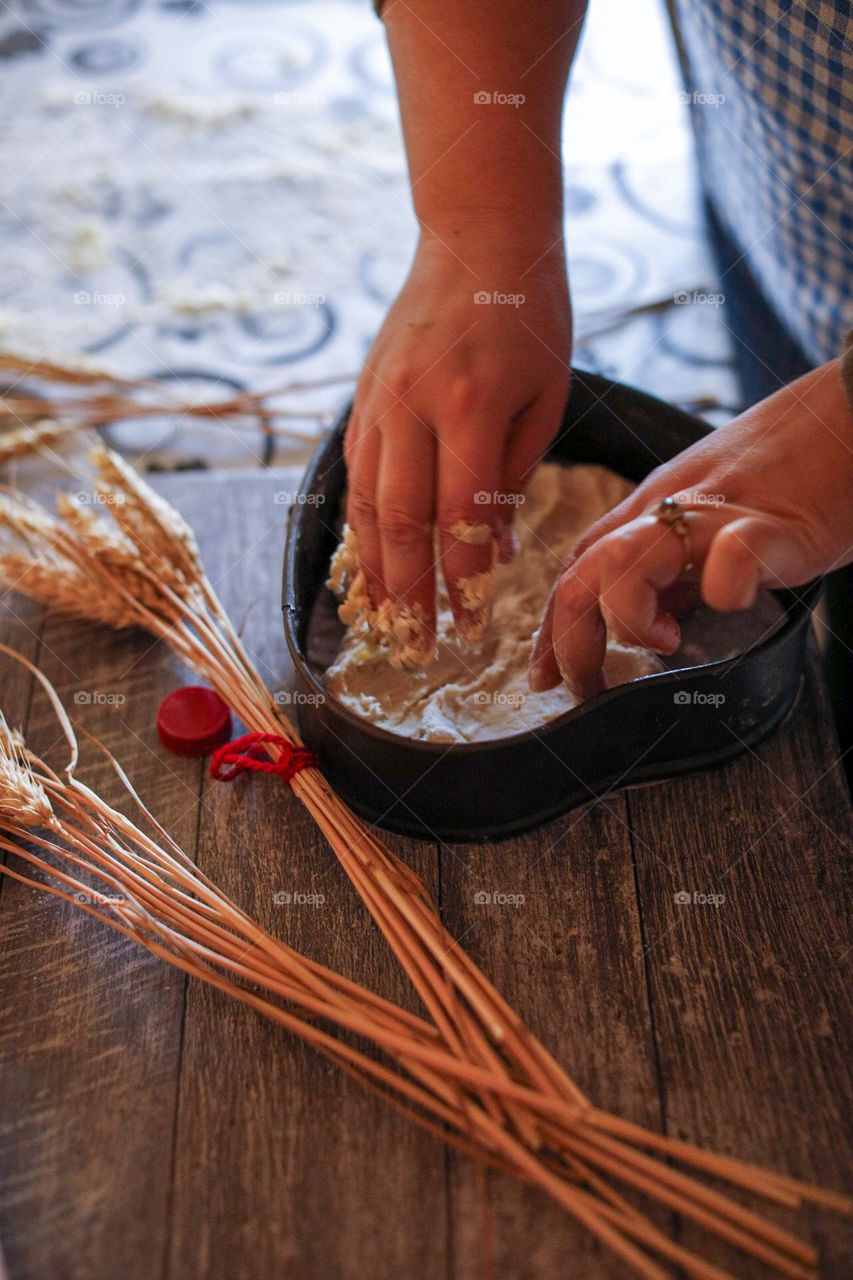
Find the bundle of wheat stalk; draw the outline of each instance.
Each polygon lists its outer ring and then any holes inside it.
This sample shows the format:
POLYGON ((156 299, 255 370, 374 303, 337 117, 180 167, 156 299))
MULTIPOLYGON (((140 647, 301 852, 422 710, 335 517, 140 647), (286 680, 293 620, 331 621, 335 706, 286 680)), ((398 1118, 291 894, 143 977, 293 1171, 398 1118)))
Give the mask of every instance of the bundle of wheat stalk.
POLYGON ((93 366, 34 360, 0 351, 0 375, 7 374, 14 380, 0 395, 0 425, 10 429, 0 436, 0 464, 29 453, 45 451, 73 432, 134 419, 167 417, 193 420, 234 430, 247 423, 270 437, 298 438, 300 442, 318 438, 333 416, 328 408, 286 408, 279 403, 281 398, 355 381, 350 373, 321 379, 286 383, 258 392, 244 392, 208 400, 189 400, 172 393, 166 384, 155 379, 123 377, 93 366), (55 388, 50 395, 17 390, 24 379, 55 388), (287 422, 315 423, 296 432, 287 422))
MULTIPOLYGON (((207 880, 155 822, 156 840, 144 835, 75 779, 72 769, 60 779, 4 726, 0 764, 0 824, 7 832, 5 848, 15 848, 60 883, 49 890, 72 898, 82 870, 106 887, 102 905, 79 904, 168 961, 230 993, 303 1037, 418 1121, 484 1162, 541 1186, 643 1278, 665 1280, 667 1262, 702 1280, 722 1280, 728 1273, 671 1240, 621 1193, 627 1187, 683 1215, 787 1277, 814 1276, 816 1257, 809 1247, 758 1214, 669 1163, 673 1159, 775 1202, 793 1207, 806 1200, 847 1212, 846 1198, 656 1133, 595 1108, 448 933, 423 883, 331 791, 317 767, 304 767, 290 778, 290 787, 321 828, 349 878, 420 996, 426 1017, 417 1017, 311 961, 266 934, 207 880), (352 1033, 367 1037, 382 1054, 374 1061, 345 1038, 352 1033), (321 1017, 339 1028, 335 1036, 312 1024, 321 1017)), ((0 552, 0 581, 45 605, 114 627, 143 626, 216 688, 252 732, 269 736, 266 749, 272 762, 301 743, 297 732, 265 687, 206 577, 191 529, 120 458, 102 449, 93 456, 102 515, 62 497, 57 517, 18 495, 0 496, 0 526, 9 548, 0 552)), ((70 740, 67 719, 51 693, 70 740)))

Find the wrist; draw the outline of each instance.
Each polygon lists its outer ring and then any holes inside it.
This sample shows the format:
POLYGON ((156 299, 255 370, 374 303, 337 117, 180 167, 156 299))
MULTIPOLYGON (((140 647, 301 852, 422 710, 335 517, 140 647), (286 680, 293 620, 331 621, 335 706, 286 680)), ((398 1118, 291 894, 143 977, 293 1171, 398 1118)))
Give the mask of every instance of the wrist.
POLYGON ((562 217, 537 219, 530 216, 530 211, 457 207, 432 212, 419 220, 418 254, 427 257, 452 255, 475 272, 479 269, 498 266, 523 273, 554 274, 566 275, 566 256, 562 217))

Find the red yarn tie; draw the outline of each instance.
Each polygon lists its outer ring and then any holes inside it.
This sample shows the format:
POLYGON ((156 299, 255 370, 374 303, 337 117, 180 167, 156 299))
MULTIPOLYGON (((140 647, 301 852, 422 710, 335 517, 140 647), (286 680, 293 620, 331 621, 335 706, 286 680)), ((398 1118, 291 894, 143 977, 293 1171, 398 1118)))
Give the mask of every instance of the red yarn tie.
POLYGON ((289 783, 296 773, 306 768, 317 767, 317 760, 307 748, 292 743, 285 737, 270 733, 249 733, 223 745, 213 754, 210 765, 210 774, 214 779, 229 782, 246 770, 278 775, 284 783, 289 783), (264 744, 273 744, 281 749, 277 759, 270 759, 264 749, 264 744))

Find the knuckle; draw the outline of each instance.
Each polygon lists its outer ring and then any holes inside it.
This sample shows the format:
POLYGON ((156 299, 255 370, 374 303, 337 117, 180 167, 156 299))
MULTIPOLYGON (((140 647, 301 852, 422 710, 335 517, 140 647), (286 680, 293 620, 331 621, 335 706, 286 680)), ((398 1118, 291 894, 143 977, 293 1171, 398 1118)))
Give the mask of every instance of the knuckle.
POLYGON ((382 538, 395 545, 407 547, 415 545, 422 541, 426 535, 425 525, 414 517, 412 513, 398 506, 390 506, 382 509, 378 516, 378 526, 382 538))
POLYGON ((413 389, 420 376, 417 370, 408 363, 390 370, 382 376, 382 388, 397 401, 405 401, 413 389))
POLYGON ((557 585, 555 594, 557 603, 561 608, 571 611, 581 607, 585 600, 588 590, 581 575, 575 567, 564 573, 557 585))
POLYGON ((450 418, 464 418, 476 413, 482 408, 486 395, 488 380, 469 373, 460 373, 452 376, 449 380, 444 394, 446 411, 450 418))
POLYGON ((635 565, 637 558, 637 552, 629 537, 620 533, 614 533, 602 541, 600 545, 600 553, 605 559, 609 567, 621 574, 627 572, 635 565))
POLYGON ((377 520, 377 510, 374 495, 368 487, 357 484, 350 487, 348 498, 348 510, 351 520, 365 524, 374 525, 377 520))

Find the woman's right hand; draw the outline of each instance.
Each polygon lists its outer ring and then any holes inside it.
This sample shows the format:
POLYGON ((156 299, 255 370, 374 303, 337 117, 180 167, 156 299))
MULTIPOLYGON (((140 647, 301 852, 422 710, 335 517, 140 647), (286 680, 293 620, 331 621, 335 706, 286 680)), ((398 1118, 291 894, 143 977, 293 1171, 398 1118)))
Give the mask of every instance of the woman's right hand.
POLYGON ((485 622, 484 596, 493 559, 493 541, 505 559, 511 546, 511 522, 528 477, 559 426, 568 391, 571 342, 571 319, 562 243, 547 243, 521 228, 491 227, 481 214, 468 229, 455 220, 451 244, 432 232, 423 233, 408 277, 372 347, 359 380, 344 446, 349 480, 347 519, 357 536, 357 552, 374 609, 385 600, 407 607, 424 623, 408 639, 431 653, 435 621, 434 526, 439 530, 440 556, 457 629, 462 638, 475 639, 485 622))

